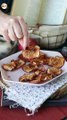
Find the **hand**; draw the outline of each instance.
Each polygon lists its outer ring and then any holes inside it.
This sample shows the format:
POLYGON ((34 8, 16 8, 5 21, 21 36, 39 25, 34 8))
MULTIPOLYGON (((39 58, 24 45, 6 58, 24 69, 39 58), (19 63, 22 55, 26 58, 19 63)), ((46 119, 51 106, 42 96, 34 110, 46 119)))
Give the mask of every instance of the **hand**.
POLYGON ((4 36, 2 37, 4 37, 6 41, 13 40, 11 41, 18 40, 19 40, 19 41, 22 45, 24 49, 25 49, 28 44, 28 35, 27 26, 24 21, 22 17, 16 16, 10 16, 5 14, 1 12, 0 16, 1 14, 0 19, 0 34, 4 36))
MULTIPOLYGON (((38 43, 35 39, 29 38, 28 40, 28 44, 29 46, 33 46, 34 47, 36 45, 38 45, 38 43)), ((19 51, 23 49, 23 45, 22 47, 21 44, 18 44, 18 49, 19 51)))

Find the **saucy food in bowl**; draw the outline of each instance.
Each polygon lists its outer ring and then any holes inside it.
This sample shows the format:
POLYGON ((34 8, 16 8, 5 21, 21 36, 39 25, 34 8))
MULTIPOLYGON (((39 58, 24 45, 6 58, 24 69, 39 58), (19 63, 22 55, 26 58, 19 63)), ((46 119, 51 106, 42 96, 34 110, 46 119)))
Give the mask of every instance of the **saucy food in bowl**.
POLYGON ((65 63, 65 60, 63 56, 62 55, 60 56, 52 56, 48 55, 46 51, 45 52, 41 51, 39 46, 35 45, 33 48, 33 46, 29 46, 26 50, 21 51, 21 52, 17 57, 16 59, 12 59, 11 57, 11 60, 7 63, 3 63, 1 67, 3 67, 1 68, 7 72, 14 72, 21 69, 21 73, 23 73, 18 77, 18 81, 21 82, 26 83, 26 82, 28 83, 39 84, 47 82, 53 79, 62 74, 63 74, 64 70, 65 69, 62 69, 65 63))

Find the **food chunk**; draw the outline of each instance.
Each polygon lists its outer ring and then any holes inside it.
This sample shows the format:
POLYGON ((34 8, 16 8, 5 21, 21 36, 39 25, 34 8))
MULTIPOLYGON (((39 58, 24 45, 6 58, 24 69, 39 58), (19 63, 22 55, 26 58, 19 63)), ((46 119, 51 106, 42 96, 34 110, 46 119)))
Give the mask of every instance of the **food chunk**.
POLYGON ((18 59, 17 63, 16 68, 18 68, 22 67, 25 63, 23 60, 19 59, 18 59))
POLYGON ((62 72, 62 70, 58 68, 52 67, 50 68, 48 68, 47 73, 53 75, 53 77, 61 74, 62 72))
POLYGON ((53 78, 52 74, 42 73, 42 77, 41 78, 42 82, 45 82, 51 80, 53 78))
POLYGON ((29 48, 23 51, 22 54, 25 59, 31 60, 31 59, 39 57, 40 46, 39 48, 39 46, 35 46, 33 47, 29 46, 29 48))
POLYGON ((50 57, 48 60, 48 65, 58 68, 60 68, 64 65, 65 59, 62 57, 56 56, 58 57, 50 57))
POLYGON ((4 64, 3 63, 2 68, 7 71, 11 71, 14 70, 15 66, 14 66, 11 64, 4 64))
POLYGON ((41 74, 37 75, 39 76, 34 77, 34 79, 30 82, 36 84, 42 83, 41 82, 41 74))
POLYGON ((25 63, 23 60, 19 59, 17 60, 11 60, 11 62, 6 64, 3 64, 2 67, 4 70, 10 71, 15 70, 23 66, 25 63))
POLYGON ((30 64, 25 64, 22 68, 25 72, 29 72, 28 73, 33 71, 38 68, 37 65, 35 65, 28 63, 30 64))
POLYGON ((35 75, 36 74, 32 73, 30 74, 26 74, 22 75, 19 79, 20 82, 28 82, 32 80, 35 75))

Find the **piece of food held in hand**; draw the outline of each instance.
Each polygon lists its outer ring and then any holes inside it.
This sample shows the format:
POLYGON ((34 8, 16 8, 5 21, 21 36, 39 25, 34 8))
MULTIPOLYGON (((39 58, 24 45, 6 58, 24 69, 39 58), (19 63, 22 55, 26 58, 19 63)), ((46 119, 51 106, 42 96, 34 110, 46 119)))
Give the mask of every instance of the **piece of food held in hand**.
POLYGON ((39 55, 40 47, 38 46, 32 47, 34 46, 29 46, 25 51, 24 49, 22 55, 24 56, 22 57, 28 60, 31 60, 35 58, 39 57, 39 55))
POLYGON ((63 72, 62 68, 65 62, 65 59, 61 56, 57 56, 53 57, 49 56, 43 52, 41 51, 39 46, 35 45, 34 47, 32 46, 27 47, 27 49, 22 51, 20 55, 18 56, 17 60, 12 60, 8 63, 6 65, 6 63, 2 65, 2 68, 7 71, 14 71, 20 68, 23 71, 21 72, 25 71, 23 72, 25 73, 20 76, 18 81, 21 82, 27 82, 35 84, 45 83, 45 82, 49 81, 59 75, 63 72))

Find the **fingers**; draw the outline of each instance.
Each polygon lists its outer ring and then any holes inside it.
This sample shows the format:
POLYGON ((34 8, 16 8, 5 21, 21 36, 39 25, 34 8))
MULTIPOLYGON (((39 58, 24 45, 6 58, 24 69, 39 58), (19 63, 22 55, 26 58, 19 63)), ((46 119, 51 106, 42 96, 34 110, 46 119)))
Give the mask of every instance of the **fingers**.
POLYGON ((9 38, 13 41, 17 40, 17 38, 13 28, 12 24, 9 25, 8 34, 9 38))
POLYGON ((24 36, 23 39, 20 39, 19 42, 23 49, 25 50, 27 46, 26 40, 24 36))
POLYGON ((3 32, 3 36, 6 41, 10 41, 10 37, 8 35, 8 30, 4 30, 3 32))
POLYGON ((12 24, 16 37, 19 39, 23 37, 23 34, 22 27, 19 22, 18 18, 14 18, 12 22, 12 24))
POLYGON ((25 23, 22 17, 16 17, 16 18, 10 20, 10 23, 8 27, 10 28, 8 29, 8 34, 11 40, 19 40, 20 43, 21 43, 21 44, 23 46, 24 50, 27 46, 28 45, 28 31, 27 31, 27 25, 25 23), (24 38, 23 37, 24 37, 24 38), (22 39, 23 38, 23 39, 22 39))
POLYGON ((26 24, 23 19, 23 18, 18 16, 17 18, 18 18, 19 23, 21 27, 21 29, 23 33, 24 36, 27 37, 28 37, 27 25, 26 24))
POLYGON ((8 40, 10 41, 11 40, 15 41, 13 40, 16 40, 20 41, 20 42, 24 49, 25 49, 28 44, 28 33, 27 26, 24 21, 22 17, 9 17, 9 20, 5 22, 7 23, 6 28, 4 25, 4 30, 2 35, 4 36, 5 40, 9 41, 8 40))
MULTIPOLYGON (((27 46, 28 44, 28 33, 27 26, 24 21, 22 17, 18 17, 19 22, 24 36, 23 41, 24 50, 27 46)), ((23 39, 20 39, 21 43, 23 42, 21 40, 23 39)))

